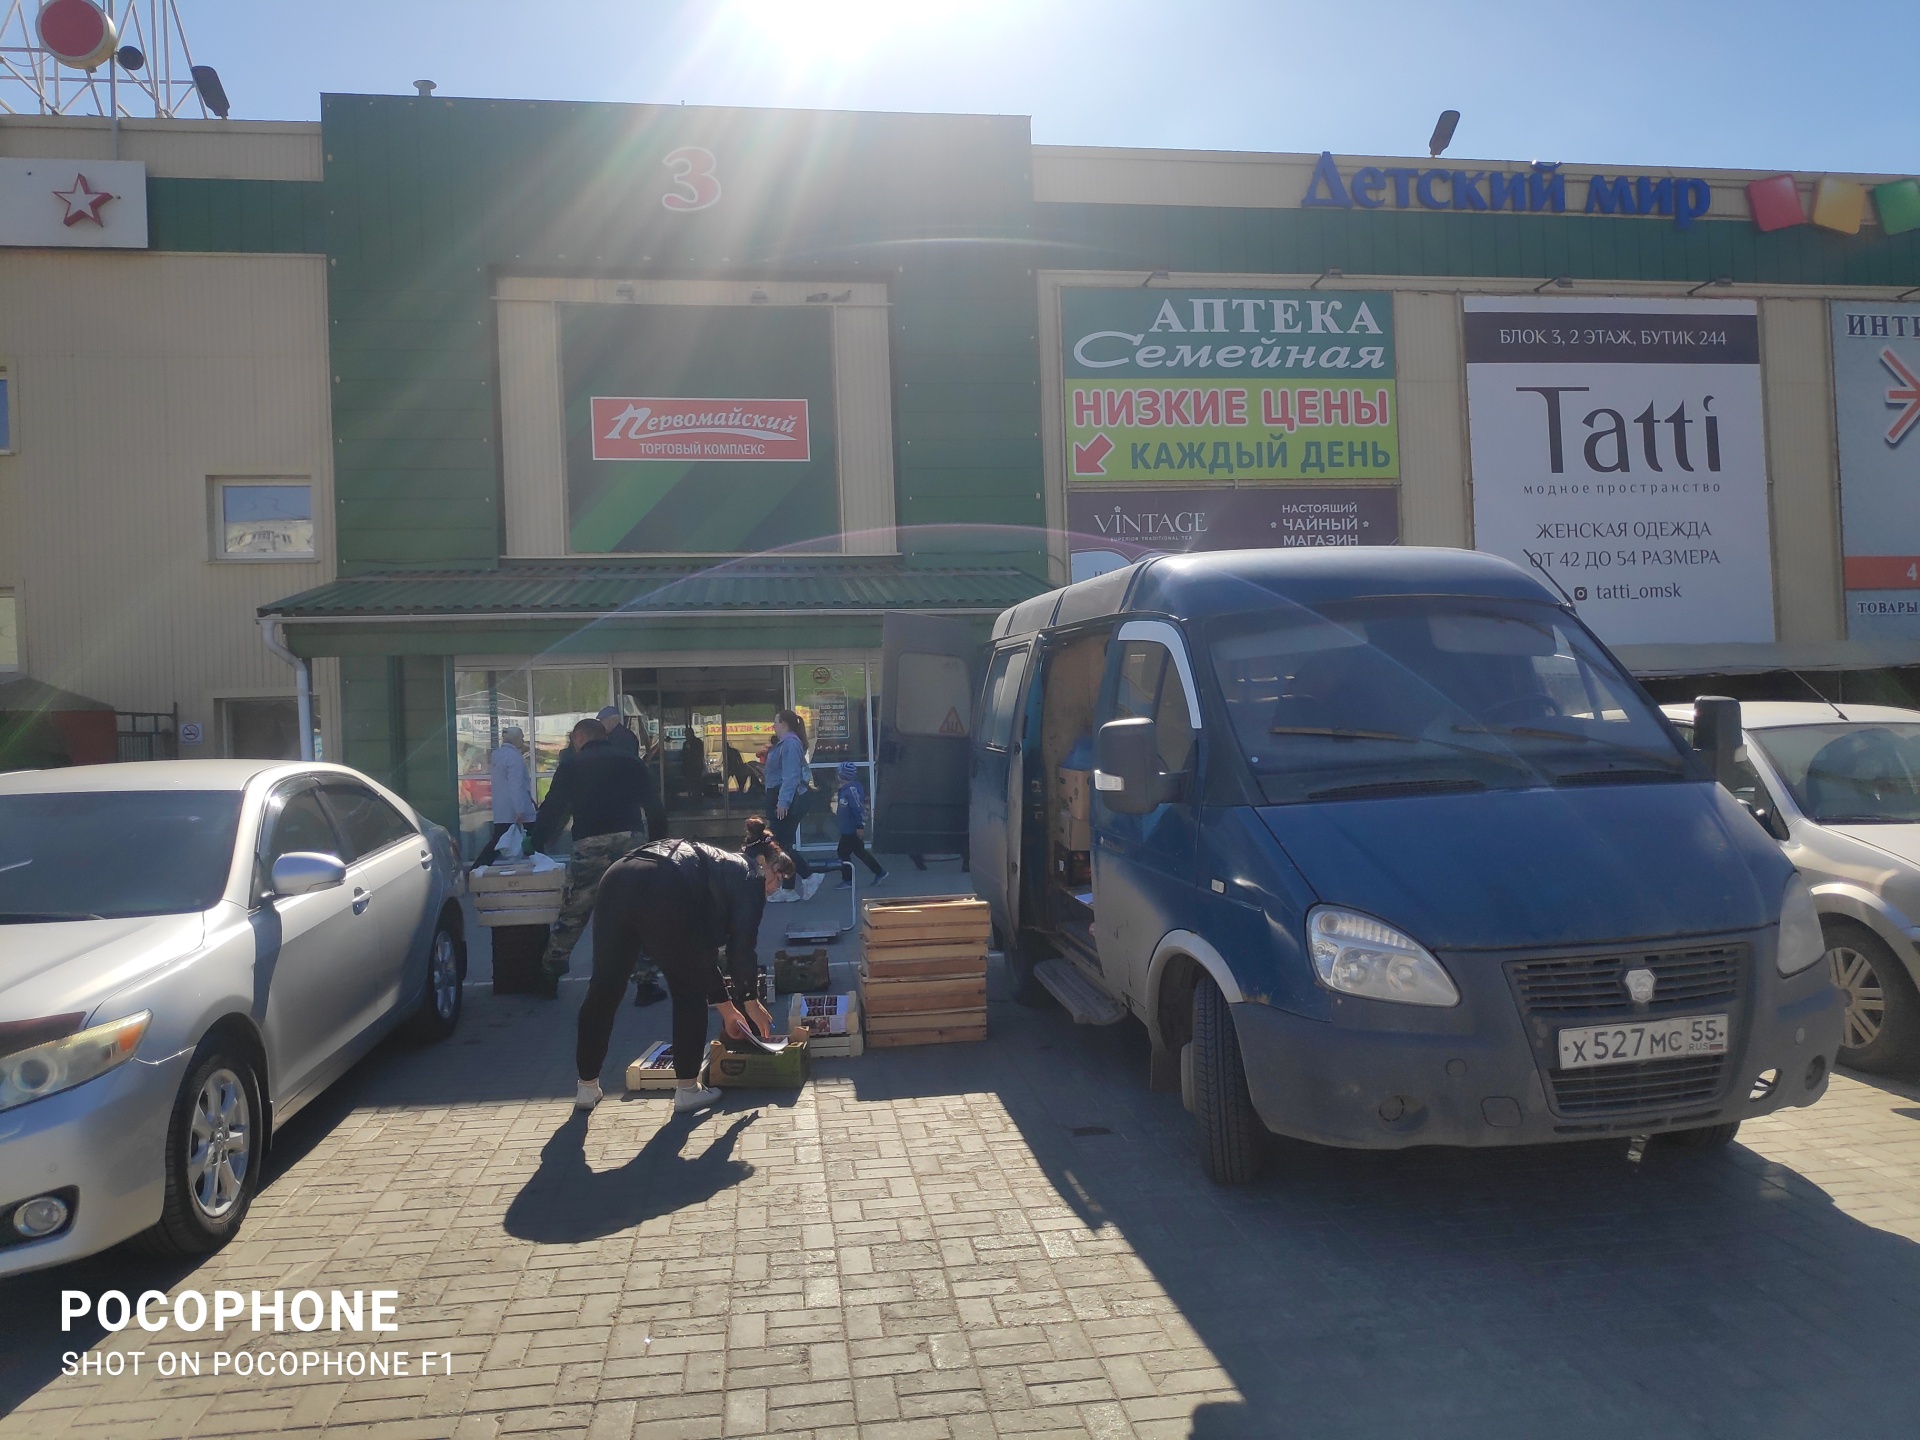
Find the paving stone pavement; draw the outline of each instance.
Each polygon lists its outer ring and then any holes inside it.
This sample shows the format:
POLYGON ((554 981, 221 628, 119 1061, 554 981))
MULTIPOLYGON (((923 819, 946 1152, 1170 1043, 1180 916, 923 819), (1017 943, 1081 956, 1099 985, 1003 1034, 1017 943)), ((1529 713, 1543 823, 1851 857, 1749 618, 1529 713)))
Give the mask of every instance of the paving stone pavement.
MULTIPOLYGON (((1920 1086, 1840 1076, 1822 1104, 1749 1124, 1732 1151, 1687 1157, 1655 1147, 1636 1165, 1617 1142, 1527 1151, 1347 1153, 1279 1143, 1259 1184, 1220 1191, 1200 1177, 1178 1098, 1147 1093, 1144 1033, 1074 1027, 1060 1011, 1017 1007, 993 975, 989 1042, 822 1062, 804 1092, 731 1097, 713 1115, 673 1118, 663 1100, 619 1097, 618 1066, 666 1029, 665 1007, 620 1012, 606 1102, 588 1118, 570 1110, 574 981, 559 1004, 490 995, 480 963, 459 1034, 432 1050, 388 1045, 287 1128, 241 1239, 198 1266, 162 1266, 116 1253, 0 1288, 0 1437, 290 1435, 403 1437, 857 1435, 889 1440, 1000 1435, 1406 1437, 1909 1437, 1920 1431, 1920 1086), (57 1330, 59 1290, 399 1290, 397 1336, 57 1330), (407 1377, 353 1378, 323 1370, 325 1355, 372 1349, 410 1354, 407 1377), (140 1376, 62 1375, 66 1352, 146 1352, 140 1376), (291 1378, 236 1377, 237 1358, 315 1353, 314 1370, 291 1378), (161 1352, 199 1354, 200 1377, 153 1374, 161 1352), (422 1351, 451 1355, 452 1374, 419 1374, 422 1351)), ((830 888, 809 906, 770 907, 763 955, 788 924, 838 903, 830 888)))

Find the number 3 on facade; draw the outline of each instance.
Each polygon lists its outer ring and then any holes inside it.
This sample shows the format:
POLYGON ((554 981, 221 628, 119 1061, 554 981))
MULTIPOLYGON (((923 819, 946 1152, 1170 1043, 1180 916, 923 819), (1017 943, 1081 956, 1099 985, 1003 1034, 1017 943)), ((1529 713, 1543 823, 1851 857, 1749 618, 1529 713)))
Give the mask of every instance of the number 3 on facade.
POLYGON ((715 204, 721 196, 721 184, 714 173, 715 155, 705 147, 687 146, 670 151, 662 162, 673 171, 672 188, 662 196, 662 204, 666 209, 682 212, 702 210, 715 204))

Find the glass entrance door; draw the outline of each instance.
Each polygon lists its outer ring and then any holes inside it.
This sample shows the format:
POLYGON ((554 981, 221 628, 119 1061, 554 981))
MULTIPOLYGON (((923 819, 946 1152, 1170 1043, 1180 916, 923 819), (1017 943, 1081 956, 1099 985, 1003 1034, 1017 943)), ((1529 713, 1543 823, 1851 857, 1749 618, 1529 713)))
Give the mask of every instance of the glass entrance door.
POLYGON ((737 846, 746 815, 764 813, 762 774, 765 752, 771 742, 773 713, 784 703, 784 677, 779 667, 685 667, 622 671, 621 689, 637 710, 637 727, 646 735, 648 758, 660 783, 671 835, 737 846))

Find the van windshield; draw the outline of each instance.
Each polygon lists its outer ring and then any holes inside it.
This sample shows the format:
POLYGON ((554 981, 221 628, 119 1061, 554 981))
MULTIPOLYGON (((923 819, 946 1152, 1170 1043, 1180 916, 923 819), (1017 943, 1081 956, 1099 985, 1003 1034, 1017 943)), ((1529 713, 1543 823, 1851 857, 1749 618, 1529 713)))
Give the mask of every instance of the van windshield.
POLYGON ((1688 755, 1652 706, 1585 630, 1551 605, 1470 597, 1363 598, 1310 609, 1294 606, 1223 618, 1207 626, 1208 650, 1237 739, 1269 803, 1302 803, 1432 792, 1676 781, 1697 777, 1688 755))

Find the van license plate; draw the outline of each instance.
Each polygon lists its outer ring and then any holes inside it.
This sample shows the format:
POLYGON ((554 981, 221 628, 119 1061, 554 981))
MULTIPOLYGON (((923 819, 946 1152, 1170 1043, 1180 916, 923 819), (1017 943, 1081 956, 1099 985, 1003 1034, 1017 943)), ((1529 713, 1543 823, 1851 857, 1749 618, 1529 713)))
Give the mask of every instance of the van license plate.
POLYGON ((1566 1070, 1689 1056, 1727 1053, 1729 1026, 1725 1013, 1562 1030, 1558 1032, 1559 1069, 1566 1070))

